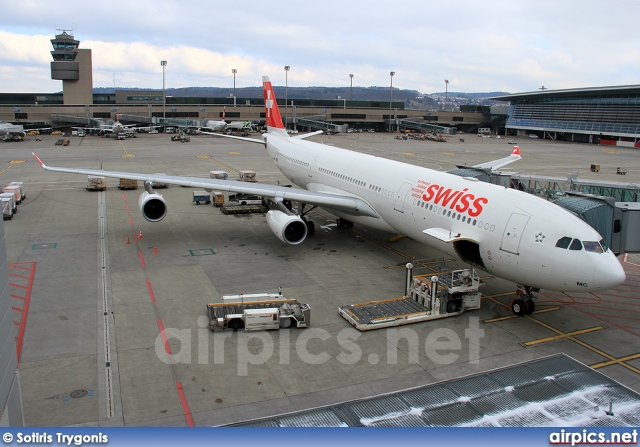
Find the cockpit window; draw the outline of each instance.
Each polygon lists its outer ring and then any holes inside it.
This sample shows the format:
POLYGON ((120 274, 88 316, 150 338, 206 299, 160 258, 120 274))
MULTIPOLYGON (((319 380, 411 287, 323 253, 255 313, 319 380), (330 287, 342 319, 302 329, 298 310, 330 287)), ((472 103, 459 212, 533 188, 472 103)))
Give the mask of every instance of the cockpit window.
POLYGON ((564 249, 567 249, 569 246, 572 239, 573 238, 567 237, 563 237, 557 241, 556 246, 556 247, 564 249))
POLYGON ((584 241, 583 244, 586 251, 589 252, 601 253, 604 251, 602 247, 599 242, 589 241, 584 241))
POLYGON ((582 245, 581 241, 577 239, 573 239, 573 240, 569 248, 569 250, 575 250, 577 251, 582 250, 582 245))
POLYGON ((606 252, 608 251, 608 247, 604 240, 605 239, 601 239, 599 242, 602 247, 603 251, 606 252))

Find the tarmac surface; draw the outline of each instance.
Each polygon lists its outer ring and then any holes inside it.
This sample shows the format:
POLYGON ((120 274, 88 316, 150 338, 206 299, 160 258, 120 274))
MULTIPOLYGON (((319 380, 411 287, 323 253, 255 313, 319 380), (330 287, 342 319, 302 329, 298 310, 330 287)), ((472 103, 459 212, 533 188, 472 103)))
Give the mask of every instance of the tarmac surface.
MULTIPOLYGON (((108 179, 105 192, 86 191, 86 176, 43 171, 31 155, 32 150, 48 165, 208 177, 210 170, 226 170, 232 179, 239 170, 254 169, 260 182, 288 183, 268 158, 263 146, 213 137, 191 137, 191 143, 171 142, 168 135, 142 135, 134 139, 70 137, 70 146, 54 146, 57 136, 0 145, 0 182, 25 181, 27 197, 12 220, 4 223, 20 358, 19 365, 25 420, 31 426, 204 426, 219 425, 361 398, 441 381, 562 352, 634 390, 640 392, 640 255, 621 257, 628 278, 624 285, 602 294, 564 294, 541 290, 533 316, 514 317, 509 309, 516 285, 498 278, 484 276, 482 308, 453 318, 361 333, 352 328, 336 311, 343 305, 403 295, 406 262, 443 258, 441 253, 405 238, 361 227, 338 229, 333 218, 323 210, 309 214, 316 223, 316 233, 298 246, 286 246, 272 234, 262 214, 224 216, 217 207, 192 204, 192 190, 175 186, 159 191, 169 203, 169 213, 161 223, 150 223, 141 216, 136 201, 143 190, 118 190, 117 179, 108 179), (285 296, 311 305, 311 328, 260 332, 207 330, 206 303, 219 302, 222 294, 276 292, 280 286, 285 296)), ((580 178, 640 183, 639 150, 519 138, 523 158, 505 170, 563 177, 578 169, 580 178), (590 164, 600 164, 600 173, 589 172, 590 164), (627 176, 616 175, 617 167, 627 167, 627 176)), ((486 139, 460 134, 446 143, 396 140, 389 134, 361 133, 312 137, 316 141, 441 170, 506 157, 513 147, 504 139, 486 139)), ((447 267, 464 268, 462 262, 446 259, 447 267)))

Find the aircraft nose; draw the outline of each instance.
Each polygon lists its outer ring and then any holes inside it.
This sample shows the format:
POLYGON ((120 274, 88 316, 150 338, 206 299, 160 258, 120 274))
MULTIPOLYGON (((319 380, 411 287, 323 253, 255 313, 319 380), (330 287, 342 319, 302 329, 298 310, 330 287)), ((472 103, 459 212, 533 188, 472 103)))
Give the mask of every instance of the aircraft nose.
POLYGON ((626 278, 626 276, 623 268, 619 261, 613 256, 608 256, 604 259, 598 261, 594 270, 594 282, 597 288, 604 290, 616 287, 624 282, 626 278))

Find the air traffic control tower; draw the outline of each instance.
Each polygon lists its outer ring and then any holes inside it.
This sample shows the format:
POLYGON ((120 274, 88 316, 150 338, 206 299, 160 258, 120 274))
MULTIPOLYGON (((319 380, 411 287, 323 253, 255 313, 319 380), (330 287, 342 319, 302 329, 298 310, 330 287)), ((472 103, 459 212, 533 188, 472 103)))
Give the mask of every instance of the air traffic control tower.
POLYGON ((81 105, 93 104, 92 65, 91 49, 78 49, 80 41, 74 39, 73 35, 68 34, 66 30, 62 30, 62 33, 55 36, 51 41, 53 48, 51 54, 54 60, 51 63, 51 79, 63 81, 63 103, 66 105, 83 104, 81 105))

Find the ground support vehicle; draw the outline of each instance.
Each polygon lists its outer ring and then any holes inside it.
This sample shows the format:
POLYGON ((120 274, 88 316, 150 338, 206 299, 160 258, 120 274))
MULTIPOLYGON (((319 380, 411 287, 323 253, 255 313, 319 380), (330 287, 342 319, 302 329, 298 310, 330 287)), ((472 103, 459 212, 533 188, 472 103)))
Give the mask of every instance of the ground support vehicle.
POLYGON ((106 189, 105 177, 89 175, 87 180, 87 184, 86 189, 92 191, 102 191, 106 189))
POLYGON ((211 203, 211 196, 209 192, 202 190, 195 190, 197 191, 193 191, 193 202, 198 205, 202 202, 202 203, 209 204, 211 203))
POLYGON ((263 196, 250 194, 240 193, 236 193, 238 194, 233 194, 229 195, 228 202, 238 205, 264 205, 264 200, 263 196))
POLYGON ((407 274, 408 293, 404 297, 379 300, 339 307, 339 314, 357 329, 363 331, 407 324, 459 315, 466 311, 480 308, 481 302, 481 294, 478 290, 480 280, 474 269, 448 270, 434 274, 420 275, 413 278, 411 265, 407 274))
POLYGON ((120 178, 118 188, 123 190, 126 189, 137 189, 138 187, 138 181, 136 180, 130 179, 120 178))
POLYGON ((240 205, 226 204, 220 208, 222 213, 226 215, 239 214, 264 213, 267 212, 267 207, 260 205, 240 205))
POLYGON ((214 191, 212 194, 213 198, 213 206, 217 207, 221 207, 224 206, 225 202, 225 197, 223 193, 218 191, 214 191))
POLYGON ((252 294, 228 295, 222 297, 223 303, 207 304, 207 313, 210 321, 209 327, 212 331, 217 330, 231 329, 235 330, 243 328, 247 331, 258 330, 268 330, 284 328, 305 328, 310 326, 310 306, 299 302, 294 299, 287 299, 282 294, 264 293, 252 294))

